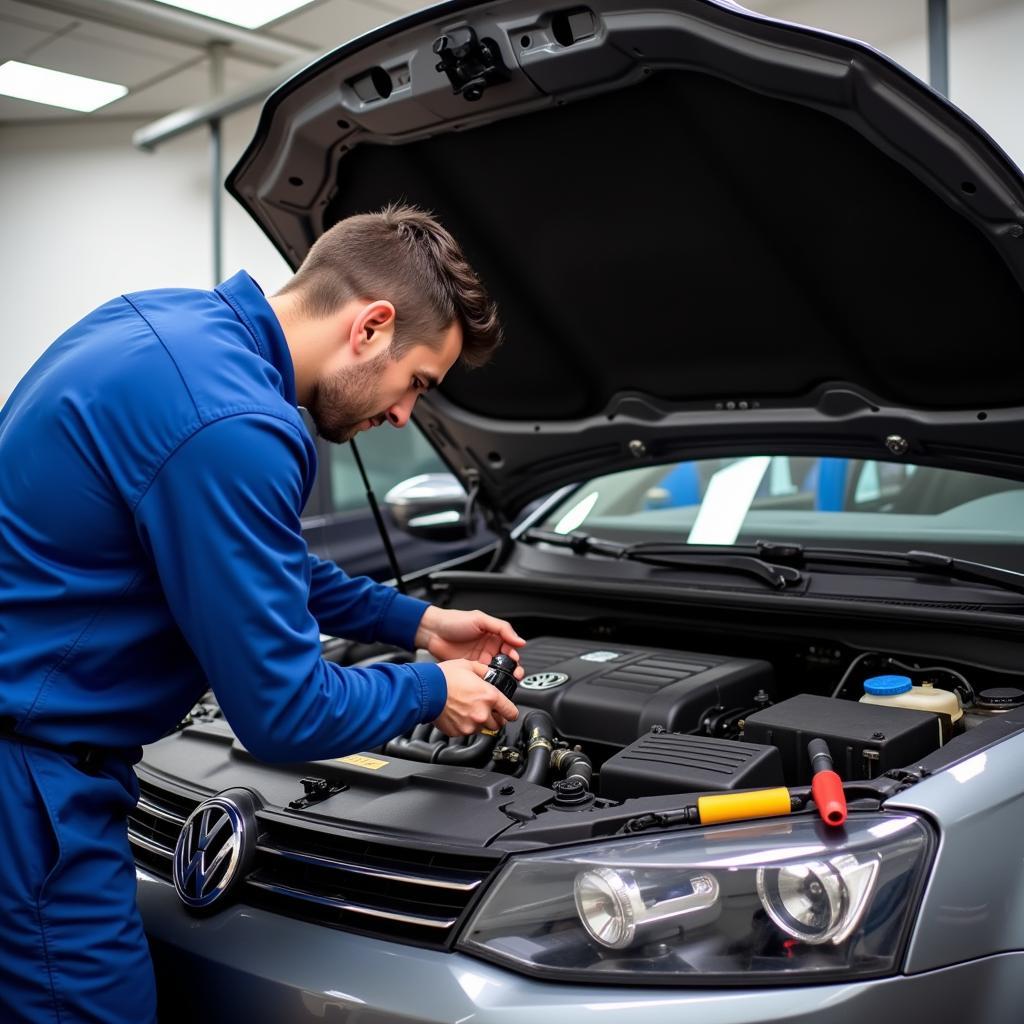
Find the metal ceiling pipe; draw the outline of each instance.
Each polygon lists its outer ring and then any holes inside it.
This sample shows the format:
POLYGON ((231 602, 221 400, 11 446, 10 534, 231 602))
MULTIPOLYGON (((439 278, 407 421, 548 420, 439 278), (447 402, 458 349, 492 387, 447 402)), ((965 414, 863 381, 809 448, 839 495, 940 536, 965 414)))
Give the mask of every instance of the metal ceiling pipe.
POLYGON ((146 125, 134 132, 132 138, 133 146, 150 152, 162 143, 196 128, 201 127, 257 103, 261 103, 278 87, 311 62, 308 57, 282 66, 255 82, 231 93, 194 106, 181 109, 146 125))
POLYGON ((73 17, 96 22, 113 27, 137 32, 180 44, 202 48, 217 42, 229 44, 234 58, 275 66, 284 62, 313 57, 317 51, 298 43, 195 14, 148 0, 33 0, 34 5, 73 17))
MULTIPOLYGON (((217 117, 209 121, 211 170, 210 179, 211 199, 213 288, 217 286, 222 278, 223 227, 222 206, 223 154, 221 119, 217 117)), ((223 97, 225 76, 224 60, 226 44, 217 42, 209 46, 210 95, 215 99, 223 97)))
POLYGON ((938 92, 949 97, 949 17, 948 0, 928 0, 928 37, 930 85, 938 92))

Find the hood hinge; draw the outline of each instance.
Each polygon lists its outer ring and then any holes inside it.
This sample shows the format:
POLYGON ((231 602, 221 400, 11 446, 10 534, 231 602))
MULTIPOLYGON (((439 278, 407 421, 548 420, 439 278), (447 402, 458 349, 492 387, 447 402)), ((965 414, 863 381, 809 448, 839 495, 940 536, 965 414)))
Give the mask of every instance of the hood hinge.
POLYGON ((897 784, 893 792, 889 796, 902 792, 930 775, 930 771, 922 766, 918 766, 910 769, 892 769, 883 773, 883 777, 894 780, 897 784))

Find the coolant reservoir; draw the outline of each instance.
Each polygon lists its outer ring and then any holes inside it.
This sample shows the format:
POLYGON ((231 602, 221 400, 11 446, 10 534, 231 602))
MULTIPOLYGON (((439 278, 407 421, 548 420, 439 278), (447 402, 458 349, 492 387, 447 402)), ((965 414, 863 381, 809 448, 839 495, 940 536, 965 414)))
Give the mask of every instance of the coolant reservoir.
POLYGON ((947 715, 954 731, 963 716, 958 694, 928 684, 914 685, 909 677, 900 675, 882 675, 867 679, 864 683, 865 694, 859 700, 864 703, 892 706, 947 715))

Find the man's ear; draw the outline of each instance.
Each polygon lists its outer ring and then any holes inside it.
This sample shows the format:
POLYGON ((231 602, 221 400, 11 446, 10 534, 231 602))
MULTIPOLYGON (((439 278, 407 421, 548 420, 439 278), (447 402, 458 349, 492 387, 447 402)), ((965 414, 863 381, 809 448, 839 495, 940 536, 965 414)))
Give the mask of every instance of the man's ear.
POLYGON ((393 304, 386 300, 375 300, 362 306, 352 322, 349 341, 354 353, 358 357, 374 356, 388 349, 394 333, 395 311, 393 304))

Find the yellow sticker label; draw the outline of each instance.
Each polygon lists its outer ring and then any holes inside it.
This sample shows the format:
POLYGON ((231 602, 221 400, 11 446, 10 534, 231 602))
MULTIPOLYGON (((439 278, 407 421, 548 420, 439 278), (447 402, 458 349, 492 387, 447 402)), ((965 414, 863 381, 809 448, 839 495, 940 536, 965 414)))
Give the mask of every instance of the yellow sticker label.
POLYGON ((388 764, 389 762, 361 754, 355 754, 336 759, 340 762, 344 763, 351 764, 373 770, 378 770, 388 764))

